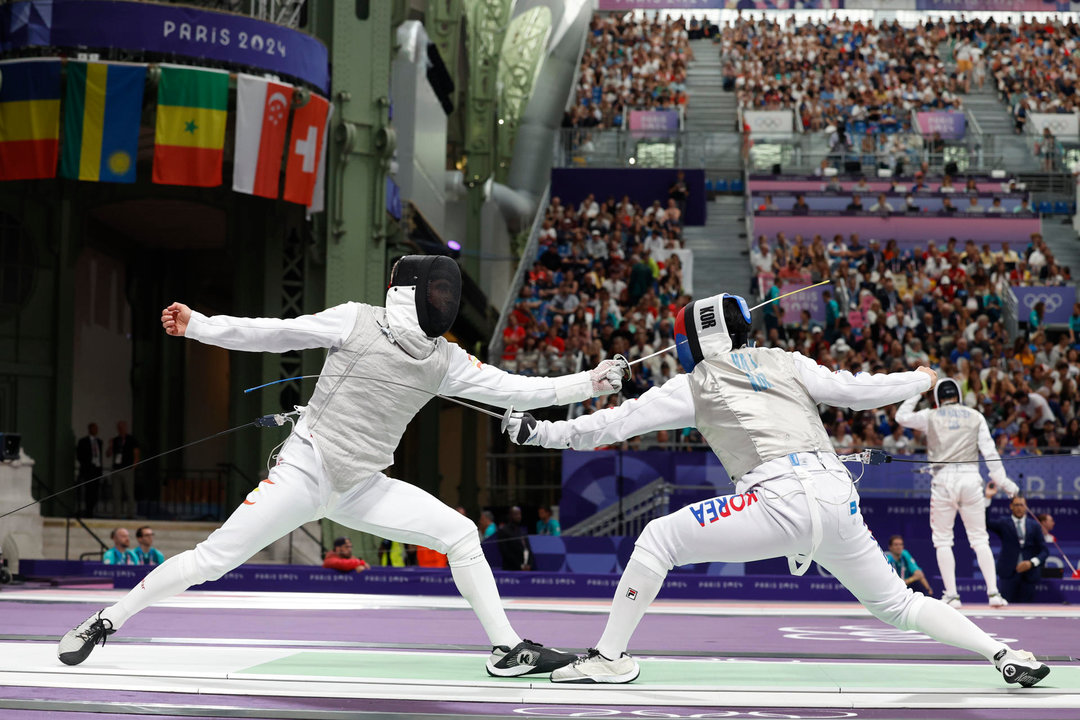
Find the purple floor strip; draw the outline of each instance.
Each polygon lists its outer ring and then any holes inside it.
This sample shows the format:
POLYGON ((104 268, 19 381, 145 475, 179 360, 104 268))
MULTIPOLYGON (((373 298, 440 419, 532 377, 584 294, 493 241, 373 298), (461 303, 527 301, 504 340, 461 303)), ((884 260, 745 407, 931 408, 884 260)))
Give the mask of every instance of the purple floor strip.
MULTIPOLYGON (((402 609, 305 611, 174 608, 151 607, 132 618, 117 637, 142 638, 183 637, 388 644, 417 644, 429 647, 454 645, 481 646, 487 640, 478 621, 470 610, 402 609)), ((962 651, 927 640, 913 642, 909 636, 871 617, 728 617, 648 615, 634 634, 631 649, 640 654, 669 651, 716 653, 754 651, 781 657, 790 654, 883 654, 911 662, 960 655, 962 651)), ((988 617, 974 620, 982 629, 1009 644, 1045 656, 1080 656, 1080 618, 988 617)), ((541 611, 509 611, 509 618, 520 635, 551 646, 579 650, 595 642, 603 631, 607 615, 541 611)), ((4 602, 4 634, 60 636, 100 607, 88 604, 4 602)))

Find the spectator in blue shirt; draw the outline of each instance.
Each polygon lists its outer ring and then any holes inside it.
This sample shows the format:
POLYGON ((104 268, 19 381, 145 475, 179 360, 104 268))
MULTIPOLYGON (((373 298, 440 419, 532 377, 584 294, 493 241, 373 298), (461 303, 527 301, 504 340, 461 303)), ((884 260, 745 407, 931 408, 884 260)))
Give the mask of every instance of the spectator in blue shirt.
POLYGON ((153 547, 154 535, 154 531, 148 525, 137 528, 136 537, 138 544, 134 549, 130 551, 135 557, 136 564, 147 565, 157 565, 164 562, 164 556, 158 549, 153 547))
POLYGON ((481 512, 478 528, 481 541, 485 540, 495 534, 498 529, 495 520, 494 514, 490 510, 485 510, 481 512))
POLYGON ((889 540, 889 551, 885 556, 900 577, 909 587, 918 581, 925 589, 925 595, 933 597, 933 592, 923 572, 915 562, 909 552, 905 550, 902 535, 892 535, 889 540))
POLYGON ((113 530, 110 535, 110 539, 114 541, 114 547, 105 552, 103 558, 103 563, 111 565, 132 565, 137 564, 136 558, 129 548, 130 544, 130 534, 127 529, 121 527, 113 530))
POLYGON ((550 507, 546 506, 541 506, 538 510, 538 515, 539 519, 536 525, 536 531, 538 535, 546 535, 557 536, 561 535, 561 528, 558 520, 553 517, 550 507))

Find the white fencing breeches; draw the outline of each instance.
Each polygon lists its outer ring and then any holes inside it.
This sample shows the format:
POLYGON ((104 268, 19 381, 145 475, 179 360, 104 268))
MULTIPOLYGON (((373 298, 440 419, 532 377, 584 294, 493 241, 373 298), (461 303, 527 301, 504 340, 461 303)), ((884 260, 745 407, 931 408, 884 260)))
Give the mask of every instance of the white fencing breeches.
POLYGON ((988 595, 993 595, 998 592, 995 566, 986 527, 983 479, 977 468, 961 466, 945 466, 934 473, 931 488, 930 521, 933 545, 936 549, 939 568, 946 595, 958 596, 955 567, 955 558, 953 554, 955 520, 958 513, 962 519, 968 541, 975 554, 980 570, 984 577, 988 595))
POLYGON ((283 446, 278 463, 219 529, 193 549, 172 557, 153 571, 122 600, 104 613, 118 629, 131 615, 149 605, 202 582, 214 580, 251 558, 254 554, 305 523, 326 517, 346 526, 391 540, 425 546, 446 554, 457 582, 468 600, 472 590, 491 608, 476 608, 484 627, 498 628, 494 634, 508 642, 514 639, 498 599, 493 578, 481 550, 475 524, 425 491, 407 483, 377 473, 346 492, 335 491, 326 477, 313 444, 293 434, 283 446), (469 568, 479 568, 482 577, 466 577, 469 568))

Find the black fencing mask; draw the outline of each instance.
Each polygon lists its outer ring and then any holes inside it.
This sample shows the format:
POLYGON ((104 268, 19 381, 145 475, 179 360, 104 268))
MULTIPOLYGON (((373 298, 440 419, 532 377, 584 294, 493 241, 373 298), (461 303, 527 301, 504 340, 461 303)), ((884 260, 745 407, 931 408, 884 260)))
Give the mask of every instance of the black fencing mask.
POLYGON ((449 257, 438 255, 408 255, 397 261, 392 269, 390 287, 414 287, 417 319, 420 328, 428 337, 436 338, 449 331, 458 313, 461 293, 461 274, 457 263, 449 257))

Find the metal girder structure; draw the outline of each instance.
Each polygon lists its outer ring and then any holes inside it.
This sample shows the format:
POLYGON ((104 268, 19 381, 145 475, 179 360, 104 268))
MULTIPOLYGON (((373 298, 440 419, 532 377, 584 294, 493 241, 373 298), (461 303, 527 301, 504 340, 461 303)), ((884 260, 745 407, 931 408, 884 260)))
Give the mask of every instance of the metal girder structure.
POLYGON ((454 111, 448 119, 448 162, 456 163, 464 138, 462 99, 466 96, 466 87, 461 81, 468 78, 468 69, 461 64, 460 51, 462 47, 462 26, 465 21, 465 9, 464 0, 433 0, 429 4, 424 23, 426 31, 431 41, 435 44, 444 63, 456 83, 453 95, 454 111))
MULTIPOLYGON (((305 314, 305 296, 306 282, 305 271, 306 245, 299 231, 294 230, 283 241, 281 264, 281 318, 293 318, 305 314)), ((303 357, 300 351, 292 351, 279 354, 280 379, 295 377, 303 374, 303 357)), ((281 407, 288 408, 300 402, 301 394, 301 381, 295 380, 281 386, 279 393, 282 400, 281 407)))
POLYGON ((518 124, 532 94, 534 85, 542 67, 552 26, 552 15, 549 7, 537 6, 523 13, 512 20, 507 31, 499 60, 497 78, 500 95, 498 100, 497 149, 495 176, 499 182, 505 182, 509 171, 518 124))

